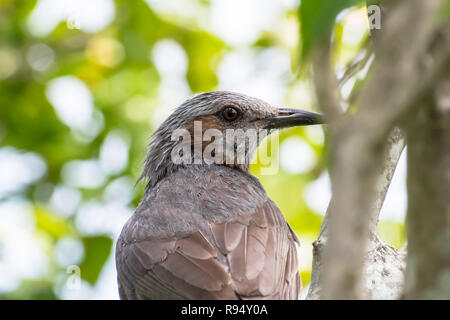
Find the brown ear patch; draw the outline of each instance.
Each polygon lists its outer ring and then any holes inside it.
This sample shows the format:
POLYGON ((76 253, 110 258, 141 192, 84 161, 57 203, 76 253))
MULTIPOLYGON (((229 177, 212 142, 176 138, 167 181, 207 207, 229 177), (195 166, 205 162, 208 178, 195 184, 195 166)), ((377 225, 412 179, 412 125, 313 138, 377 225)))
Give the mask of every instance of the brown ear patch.
MULTIPOLYGON (((206 130, 211 129, 216 129, 222 132, 223 132, 223 127, 221 123, 215 116, 210 115, 208 116, 202 116, 197 118, 189 123, 186 127, 192 139, 192 148, 194 148, 194 141, 195 137, 194 134, 194 130, 195 122, 201 122, 202 135, 201 138, 203 139, 204 134, 206 130)), ((214 136, 212 140, 212 141, 203 141, 202 139, 202 151, 204 150, 206 146, 210 144, 214 140, 214 136)))
MULTIPOLYGON (((201 116, 188 123, 186 127, 192 139, 191 151, 194 153, 194 130, 195 122, 199 121, 201 124, 202 134, 201 138, 203 139, 204 134, 206 130, 211 129, 216 129, 224 133, 225 129, 219 119, 212 115, 206 116, 201 116)), ((250 169, 248 164, 237 164, 237 159, 236 157, 234 163, 228 164, 230 163, 223 163, 227 166, 244 172, 246 172, 250 169)), ((208 145, 214 141, 214 136, 211 141, 202 141, 202 153, 208 145)), ((215 156, 213 150, 212 156, 215 156)))
POLYGON ((189 123, 187 124, 186 128, 193 137, 194 135, 194 123, 198 121, 199 122, 201 122, 202 126, 202 136, 206 130, 211 129, 217 129, 221 131, 223 130, 223 128, 222 124, 215 116, 209 115, 207 116, 201 116, 195 119, 189 123))

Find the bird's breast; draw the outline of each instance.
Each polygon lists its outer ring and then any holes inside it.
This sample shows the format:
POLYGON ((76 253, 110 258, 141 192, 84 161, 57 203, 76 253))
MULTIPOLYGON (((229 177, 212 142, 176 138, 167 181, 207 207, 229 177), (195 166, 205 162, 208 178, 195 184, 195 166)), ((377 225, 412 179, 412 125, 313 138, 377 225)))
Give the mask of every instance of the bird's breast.
POLYGON ((220 165, 189 166, 175 172, 163 179, 155 186, 146 191, 136 211, 127 223, 124 229, 133 230, 126 234, 134 236, 126 241, 140 241, 142 237, 168 238, 182 234, 187 234, 208 228, 208 223, 223 223, 245 216, 261 207, 268 199, 264 190, 254 176, 220 165))

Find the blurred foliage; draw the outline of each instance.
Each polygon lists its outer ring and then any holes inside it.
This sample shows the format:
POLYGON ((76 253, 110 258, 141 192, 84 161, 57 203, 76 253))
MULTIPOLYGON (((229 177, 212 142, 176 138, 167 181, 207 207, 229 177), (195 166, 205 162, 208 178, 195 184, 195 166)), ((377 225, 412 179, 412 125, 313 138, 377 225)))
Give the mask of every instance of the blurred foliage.
POLYGON ((437 19, 439 23, 444 23, 449 20, 450 14, 450 0, 446 0, 443 5, 439 13, 438 19, 437 19))
POLYGON ((301 43, 302 47, 301 54, 304 59, 315 45, 329 33, 331 32, 337 16, 344 9, 354 6, 360 6, 365 3, 364 0, 342 0, 338 1, 332 0, 302 0, 299 9, 299 15, 301 23, 301 43))
MULTIPOLYGON (((63 288, 70 274, 65 270, 72 264, 79 265, 84 286, 95 289, 113 254, 113 244, 118 234, 117 223, 123 223, 139 202, 144 189, 142 184, 133 186, 139 175, 149 137, 161 120, 161 113, 168 114, 161 106, 167 98, 162 90, 163 76, 150 53, 161 40, 171 39, 181 46, 187 58, 187 68, 184 80, 188 88, 187 95, 220 88, 218 70, 221 61, 230 53, 237 49, 200 24, 155 10, 143 0, 130 1, 114 0, 115 14, 113 21, 100 30, 92 32, 68 28, 67 21, 61 21, 48 35, 36 36, 30 29, 30 16, 39 1, 0 0, 0 151, 12 147, 15 152, 24 156, 30 151, 45 161, 45 171, 43 175, 17 189, 2 195, 0 186, 0 204, 19 199, 29 205, 31 215, 21 222, 32 226, 23 231, 44 255, 44 272, 22 276, 19 283, 0 293, 0 299, 49 299, 72 298, 63 288), (64 121, 48 97, 53 80, 62 78, 84 84, 92 97, 94 123, 81 130, 69 125, 71 118, 64 121), (68 169, 77 161, 101 162, 104 149, 109 137, 116 134, 128 145, 126 167, 105 173, 105 179, 94 185, 76 185, 71 180, 84 179, 83 175, 93 175, 102 168, 96 167, 89 172, 73 173, 68 169), (117 183, 130 180, 131 184, 124 190, 114 191, 117 183), (67 187, 70 192, 58 197, 58 192, 67 187), (131 199, 121 200, 128 192, 131 199), (51 63, 42 67, 48 57, 51 63), (75 207, 65 212, 73 203, 75 207), (33 65, 36 60, 42 65, 33 65), (103 217, 100 226, 97 220, 103 217)), ((269 26, 261 32, 257 40, 246 47, 257 55, 269 49, 285 50, 291 58, 289 74, 284 76, 286 91, 283 95, 285 103, 294 107, 304 107, 304 96, 308 94, 308 74, 297 76, 299 64, 299 38, 302 56, 306 57, 319 38, 331 30, 337 15, 344 9, 362 3, 356 0, 302 0, 299 9, 286 9, 281 16, 279 25, 269 26), (301 24, 301 36, 297 33, 301 24)), ((323 216, 305 203, 303 194, 306 187, 326 171, 324 140, 315 138, 305 127, 280 132, 280 144, 292 138, 300 139, 309 145, 315 158, 313 166, 305 172, 293 173, 282 167, 276 175, 261 175, 262 163, 252 165, 251 172, 258 176, 270 196, 278 205, 295 231, 299 234, 303 249, 302 254, 310 255, 310 244, 317 236, 323 216)), ((356 46, 345 44, 341 37, 343 25, 338 22, 333 29, 337 35, 336 64, 345 65, 360 52, 367 35, 356 46)), ((9 248, 17 239, 0 226, 0 289, 3 281, 8 281, 14 270, 1 268, 9 248)), ((404 231, 401 223, 380 224, 380 234, 398 247, 403 244, 405 238, 394 236, 404 231)), ((307 284, 311 275, 309 255, 302 262, 302 281, 307 284)), ((209 10, 212 1, 191 0, 197 7, 209 10)), ((21 261, 28 261, 20 257, 16 261, 18 270, 22 270, 21 261)), ((173 96, 179 87, 169 87, 173 96)), ((0 219, 8 216, 8 212, 0 212, 0 219)), ((279 151, 269 149, 273 156, 279 151)))
POLYGON ((84 271, 81 274, 82 278, 89 282, 91 284, 95 284, 103 266, 107 259, 110 253, 112 245, 112 239, 108 237, 104 236, 94 236, 92 237, 82 237, 83 245, 85 249, 85 257, 83 261, 80 266, 80 269, 84 271))

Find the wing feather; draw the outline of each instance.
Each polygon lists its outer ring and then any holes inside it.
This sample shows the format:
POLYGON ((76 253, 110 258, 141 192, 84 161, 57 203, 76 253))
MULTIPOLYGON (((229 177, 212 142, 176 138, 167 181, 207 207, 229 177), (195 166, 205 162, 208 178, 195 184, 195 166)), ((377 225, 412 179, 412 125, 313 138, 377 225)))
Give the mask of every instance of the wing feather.
POLYGON ((221 224, 210 224, 211 242, 199 231, 183 238, 169 241, 145 241, 127 244, 119 249, 117 255, 121 265, 118 278, 121 286, 121 296, 132 297, 134 293, 130 288, 137 290, 137 296, 144 298, 187 299, 200 297, 209 299, 260 298, 299 298, 297 293, 300 289, 295 245, 289 240, 291 231, 287 225, 279 224, 280 220, 273 216, 276 212, 273 203, 269 201, 250 218, 241 219, 221 224), (295 289, 288 289, 294 285, 295 289))
POLYGON ((296 245, 298 241, 277 207, 265 194, 262 188, 251 181, 242 181, 240 176, 230 169, 229 175, 236 175, 232 178, 226 175, 214 178, 206 173, 203 177, 197 174, 184 179, 205 179, 204 183, 199 183, 196 190, 187 192, 186 185, 170 183, 158 185, 141 203, 139 211, 127 222, 116 246, 116 262, 118 274, 119 292, 122 299, 299 299, 301 284, 298 269, 296 245), (182 203, 171 200, 183 198, 183 192, 196 195, 191 202, 182 203), (219 188, 225 184, 231 190, 236 190, 232 195, 219 188), (243 199, 241 204, 233 204, 234 199, 243 199), (212 200, 219 199, 217 203, 212 200))

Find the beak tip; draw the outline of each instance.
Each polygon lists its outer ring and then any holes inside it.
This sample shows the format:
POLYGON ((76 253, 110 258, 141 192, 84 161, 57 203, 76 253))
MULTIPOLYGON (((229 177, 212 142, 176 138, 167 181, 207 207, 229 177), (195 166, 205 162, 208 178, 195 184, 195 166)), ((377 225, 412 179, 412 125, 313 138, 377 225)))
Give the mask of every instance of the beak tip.
POLYGON ((311 124, 326 124, 325 118, 326 117, 322 114, 317 113, 316 115, 317 115, 315 119, 314 118, 311 124))

